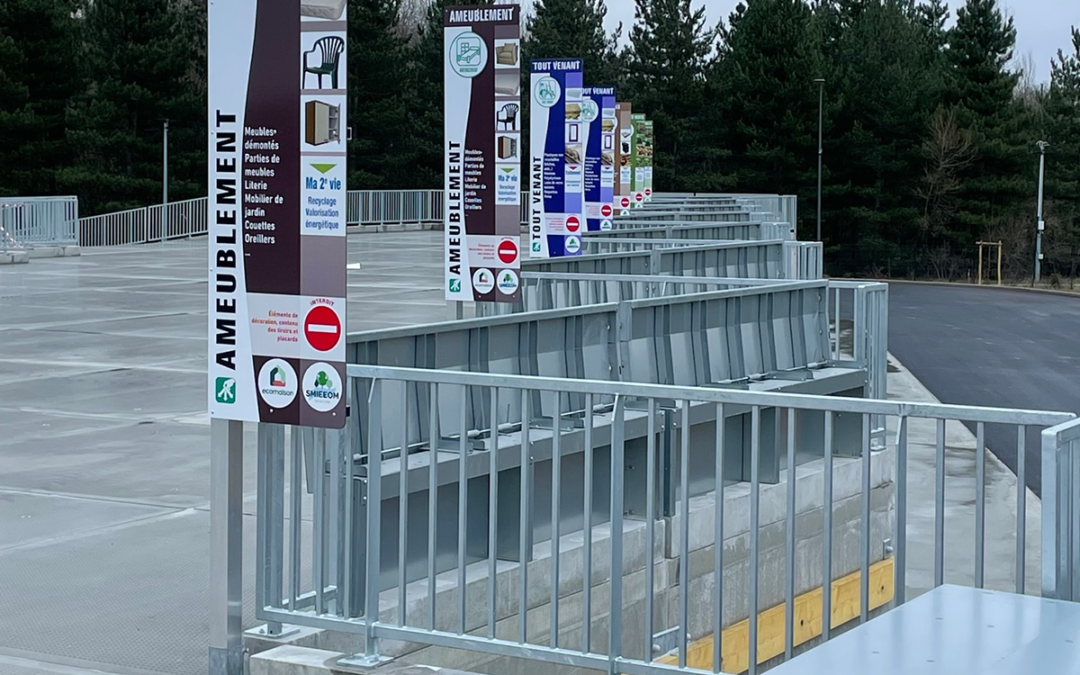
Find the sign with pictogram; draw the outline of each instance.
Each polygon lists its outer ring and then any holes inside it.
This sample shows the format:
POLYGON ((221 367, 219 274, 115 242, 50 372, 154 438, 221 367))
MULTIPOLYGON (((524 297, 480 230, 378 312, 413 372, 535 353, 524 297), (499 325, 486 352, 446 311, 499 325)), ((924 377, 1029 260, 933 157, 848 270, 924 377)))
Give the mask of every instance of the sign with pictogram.
POLYGON ((574 233, 578 232, 581 227, 581 222, 579 218, 574 215, 570 215, 566 220, 566 228, 568 232, 574 233))
POLYGON ((610 218, 613 213, 612 205, 606 203, 601 206, 601 215, 605 218, 610 218))

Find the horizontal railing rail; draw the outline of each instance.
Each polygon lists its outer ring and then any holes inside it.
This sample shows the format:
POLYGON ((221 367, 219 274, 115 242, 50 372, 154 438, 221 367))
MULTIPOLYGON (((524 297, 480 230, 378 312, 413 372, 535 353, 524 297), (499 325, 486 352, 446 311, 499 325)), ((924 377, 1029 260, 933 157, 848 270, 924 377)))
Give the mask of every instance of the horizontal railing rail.
MULTIPOLYGON (((1044 485, 1069 486, 1076 464, 1061 464, 1075 449, 1078 424, 1073 414, 884 400, 366 365, 348 366, 351 415, 343 432, 303 430, 260 424, 256 613, 274 633, 285 623, 352 633, 360 638, 357 649, 368 662, 435 646, 559 665, 643 675, 756 672, 767 659, 789 656, 811 640, 828 640, 847 621, 866 622, 879 608, 902 604, 912 592, 949 582, 988 587, 988 570, 1020 592, 1026 592, 1028 513, 1023 479, 1011 486, 1018 507, 1011 518, 987 518, 989 478, 983 445, 986 424, 1014 429, 1022 466, 1026 428, 1044 430, 1044 485), (946 495, 974 506, 973 539, 946 540, 946 495), (757 465, 775 444, 785 467, 779 483, 766 484, 757 465), (783 641, 761 641, 760 613, 777 608, 783 641), (909 503, 912 481, 934 482, 931 502, 909 503), (874 417, 887 419, 886 444, 874 450, 869 432, 874 417), (750 476, 733 485, 730 461, 745 457, 750 476), (958 442, 950 433, 963 423, 974 425, 975 443, 958 442), (947 462, 974 461, 975 479, 954 474, 947 462), (822 448, 822 458, 800 465, 797 456, 812 444, 822 448), (467 402, 481 400, 490 415, 469 420, 467 402), (909 543, 909 531, 932 532, 928 545, 909 543), (838 583, 856 590, 833 604, 838 583), (813 627, 799 616, 828 617, 813 627), (823 525, 807 529, 795 524, 815 519, 823 525), (428 431, 419 440, 410 433, 420 426, 428 431), (845 424, 863 432, 842 436, 845 424)), ((1063 563, 1072 559, 1074 490, 1049 517, 1043 505, 1042 574, 1064 592, 1063 563)))
POLYGON ((645 220, 618 219, 616 229, 605 231, 594 231, 587 233, 587 236, 645 238, 676 238, 726 240, 794 240, 794 230, 786 223, 753 222, 683 222, 676 218, 669 222, 645 220))

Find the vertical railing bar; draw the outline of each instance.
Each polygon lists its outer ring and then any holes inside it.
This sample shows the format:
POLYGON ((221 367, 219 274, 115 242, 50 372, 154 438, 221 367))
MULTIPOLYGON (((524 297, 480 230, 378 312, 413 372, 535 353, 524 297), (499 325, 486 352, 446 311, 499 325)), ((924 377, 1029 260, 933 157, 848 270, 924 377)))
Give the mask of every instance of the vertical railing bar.
POLYGON ((469 391, 468 385, 463 385, 461 395, 459 410, 459 446, 458 469, 458 511, 457 556, 458 605, 459 633, 466 634, 466 614, 467 610, 466 595, 466 551, 467 529, 467 500, 468 485, 466 460, 468 455, 467 410, 469 391))
POLYGON ((841 326, 840 321, 841 293, 841 287, 835 288, 835 295, 834 338, 833 348, 834 360, 839 360, 840 356, 840 330, 841 326))
MULTIPOLYGON (((680 436, 681 441, 680 464, 680 534, 679 597, 680 619, 678 628, 679 648, 679 668, 687 668, 689 617, 689 598, 688 594, 689 578, 689 503, 690 423, 690 412, 691 400, 683 401, 680 436)), ((646 589, 647 596, 653 594, 653 588, 646 589)), ((647 515, 651 519, 655 516, 651 513, 647 515)))
POLYGON ((583 502, 584 516, 583 535, 583 617, 582 650, 585 654, 592 653, 591 646, 592 593, 591 589, 592 573, 592 545, 593 527, 592 518, 593 500, 594 458, 593 445, 594 402, 592 393, 586 393, 585 398, 584 463, 584 495, 583 502))
POLYGON ((409 458, 408 427, 408 394, 409 382, 401 381, 402 388, 400 404, 402 413, 400 432, 399 471, 399 491, 398 508, 399 512, 398 533, 399 544, 398 549, 398 622, 400 626, 406 626, 407 601, 408 525, 408 472, 409 458))
POLYGON ((313 502, 312 572, 315 595, 315 610, 317 614, 325 614, 324 598, 325 584, 324 571, 325 561, 324 557, 325 539, 325 469, 326 465, 325 450, 325 430, 319 429, 305 435, 304 441, 313 443, 314 465, 314 475, 310 478, 314 485, 313 502))
POLYGON ((898 434, 896 459, 897 493, 895 548, 894 587, 895 606, 901 606, 906 600, 907 516, 907 457, 908 453, 907 442, 907 416, 901 416, 898 421, 898 434))
POLYGON ((290 480, 290 498, 291 502, 290 527, 290 608, 296 612, 300 594, 301 581, 302 511, 302 475, 303 467, 302 456, 301 427, 292 426, 290 430, 290 441, 292 453, 290 480))
POLYGON ((787 408, 787 501, 785 575, 785 659, 791 659, 794 646, 794 613, 796 541, 795 537, 796 523, 796 486, 797 478, 795 429, 796 421, 796 408, 787 408))
POLYGON ((329 544, 326 550, 327 572, 327 585, 335 591, 328 604, 330 613, 336 614, 340 611, 339 590, 339 554, 342 541, 340 528, 342 487, 341 483, 342 475, 341 432, 337 430, 325 430, 325 440, 329 455, 330 474, 327 521, 329 544))
POLYGON ((751 410, 751 438, 750 459, 751 463, 750 510, 750 573, 749 628, 749 675, 756 675, 758 668, 759 593, 760 515, 760 422, 761 412, 760 407, 755 405, 751 410))
POLYGON ((436 589, 437 571, 436 567, 437 525, 437 499, 438 495, 437 474, 441 436, 439 425, 439 385, 431 382, 429 390, 429 422, 428 511, 427 571, 428 623, 431 630, 436 630, 436 589))
MULTIPOLYGON (((610 623, 609 632, 609 674, 614 675, 619 672, 618 661, 622 656, 623 564, 623 540, 624 500, 623 489, 625 466, 625 437, 624 400, 617 395, 614 406, 612 425, 611 466, 611 482, 610 486, 611 500, 611 588, 609 608, 610 623)), ((646 649, 651 649, 651 645, 646 645, 646 649)))
POLYGON ((946 419, 938 419, 936 435, 935 486, 935 527, 934 550, 934 588, 941 586, 944 582, 944 541, 945 519, 944 515, 945 501, 945 445, 946 419))
POLYGON ((364 652, 367 656, 378 658, 378 643, 374 625, 379 621, 379 607, 381 567, 381 527, 382 445, 382 396, 383 384, 381 380, 373 380, 368 407, 369 411, 367 453, 368 485, 368 496, 366 513, 365 574, 365 618, 364 652))
MULTIPOLYGON (((344 493, 345 506, 344 513, 344 530, 346 534, 345 543, 343 547, 343 570, 341 594, 341 615, 346 618, 352 618, 352 585, 354 540, 353 535, 353 508, 355 497, 355 455, 352 434, 357 434, 360 427, 354 420, 347 420, 346 432, 350 434, 345 444, 346 458, 345 464, 346 478, 344 493)), ((354 392, 350 415, 355 416, 359 414, 357 397, 354 392)), ((355 387, 350 387, 349 391, 356 392, 355 387)))
POLYGON ((976 489, 975 536, 976 540, 975 571, 975 587, 982 589, 985 584, 984 574, 985 564, 984 556, 985 552, 985 424, 979 421, 976 428, 976 489))
POLYGON ((871 449, 871 414, 863 414, 861 419, 862 425, 862 455, 861 459, 862 477, 862 519, 861 527, 862 531, 860 581, 860 622, 864 623, 869 620, 870 557, 871 539, 871 492, 872 488, 871 473, 872 454, 871 449))
POLYGON ((832 411, 824 411, 824 452, 823 539, 823 560, 822 633, 823 641, 828 641, 831 635, 832 611, 832 557, 833 523, 833 446, 834 420, 832 411))
POLYGON ((654 599, 653 595, 655 568, 654 550, 655 544, 655 522, 656 508, 655 504, 656 480, 656 400, 650 397, 647 404, 646 487, 646 537, 644 613, 644 627, 643 644, 650 646, 645 650, 644 657, 646 663, 651 663, 653 659, 652 645, 654 638, 654 599))
POLYGON ((549 640, 552 649, 558 648, 559 606, 559 582, 561 538, 560 520, 561 516, 561 410, 561 393, 556 391, 552 394, 554 399, 551 473, 551 546, 550 631, 549 640))
POLYGON ((270 505, 273 499, 270 475, 272 461, 270 449, 269 424, 260 422, 257 426, 257 460, 256 527, 256 572, 255 599, 256 607, 260 609, 267 606, 267 598, 270 594, 270 586, 272 575, 273 562, 270 552, 270 533, 273 526, 270 516, 270 505))
POLYGON ((520 495, 519 516, 519 568, 520 572, 519 625, 519 641, 523 644, 527 643, 528 581, 529 543, 531 539, 526 530, 532 526, 529 515, 530 485, 529 477, 531 460, 530 433, 530 391, 521 390, 521 434, 519 490, 520 495))
POLYGON ((714 525, 715 531, 713 613, 713 634, 714 638, 713 673, 720 673, 722 665, 723 601, 723 587, 724 507, 724 482, 725 476, 724 457, 726 428, 725 407, 722 402, 716 405, 716 438, 715 477, 716 483, 714 525))
POLYGON ((277 609, 284 606, 283 600, 284 545, 285 504, 285 426, 275 425, 270 461, 271 461, 269 476, 272 499, 270 503, 269 517, 272 525, 269 534, 268 544, 272 562, 268 602, 277 609))
POLYGON ((1017 428, 1017 511, 1016 570, 1016 593, 1025 594, 1026 580, 1026 481, 1026 428, 1020 424, 1017 428))
POLYGON ((489 523, 488 546, 488 637, 494 639, 496 627, 497 579, 497 544, 498 524, 497 520, 498 502, 498 459, 499 439, 498 428, 499 424, 498 415, 498 405, 499 391, 498 387, 491 387, 490 428, 489 451, 489 508, 488 519, 489 523))

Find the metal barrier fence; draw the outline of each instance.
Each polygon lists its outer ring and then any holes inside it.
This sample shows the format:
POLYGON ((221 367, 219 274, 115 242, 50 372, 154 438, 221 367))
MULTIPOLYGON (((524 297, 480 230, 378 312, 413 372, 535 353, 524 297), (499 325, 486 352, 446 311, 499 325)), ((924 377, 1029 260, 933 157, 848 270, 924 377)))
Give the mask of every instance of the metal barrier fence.
POLYGON ((22 197, 0 198, 0 251, 22 250, 39 246, 67 246, 77 244, 76 226, 78 222, 78 198, 71 196, 57 197, 22 197))
MULTIPOLYGON (((599 274, 654 274, 680 276, 808 279, 817 274, 816 278, 822 278, 816 268, 806 269, 792 266, 815 258, 812 254, 802 254, 799 249, 817 249, 817 258, 820 259, 821 244, 816 242, 764 241, 738 242, 715 242, 700 244, 685 240, 677 241, 675 246, 663 245, 662 240, 653 240, 645 244, 623 243, 624 248, 645 248, 650 249, 546 259, 526 259, 522 261, 522 272, 553 272, 599 274)), ((614 243, 605 246, 620 246, 614 243)))
MULTIPOLYGON (((525 271, 521 275, 521 303, 477 303, 477 316, 498 316, 654 298, 661 298, 767 285, 774 291, 789 287, 788 280, 729 277, 702 277, 534 272, 525 271)), ((838 365, 865 369, 867 373, 867 398, 887 398, 888 334, 888 284, 879 282, 829 280, 824 282, 829 345, 828 352, 832 361, 838 365)), ((874 429, 883 428, 879 420, 874 429)))
POLYGON ((618 228, 612 230, 586 233, 586 236, 642 238, 737 240, 794 240, 794 230, 787 223, 755 222, 673 222, 665 223, 658 221, 623 218, 616 221, 618 228))
POLYGON ((162 242, 207 234, 207 197, 117 212, 79 219, 79 244, 84 247, 108 246, 162 242))
MULTIPOLYGON (((205 235, 207 231, 207 201, 206 197, 83 218, 78 220, 78 240, 81 246, 107 246, 150 243, 205 235)), ((346 209, 347 225, 380 225, 406 223, 438 223, 443 219, 443 194, 441 190, 353 190, 347 192, 346 209)), ((793 206, 786 201, 787 197, 763 197, 759 200, 720 196, 716 198, 719 205, 701 208, 701 213, 649 209, 632 215, 633 220, 727 220, 747 222, 768 220, 772 213, 778 214, 777 219, 794 228, 793 206), (776 209, 768 210, 775 203, 776 209)), ((521 192, 521 224, 527 224, 529 213, 528 192, 521 192)), ((793 238, 788 235, 767 238, 793 238)))
MULTIPOLYGON (((343 433, 293 429, 287 445, 284 426, 260 425, 256 614, 278 632, 283 622, 358 635, 360 660, 370 663, 430 646, 633 675, 751 671, 772 654, 790 657, 809 634, 830 640, 836 610, 861 623, 871 615, 871 570, 890 555, 880 542, 890 540, 892 604, 905 602, 909 571, 925 561, 933 570, 933 587, 945 583, 945 495, 962 489, 975 506, 974 547, 960 553, 971 556, 973 586, 985 587, 987 525, 987 482, 983 438, 986 425, 1006 425, 1016 430, 1020 466, 1024 466, 1024 429, 1057 426, 1043 431, 1044 485, 1052 491, 1043 507, 1043 593, 1060 597, 1074 593, 1077 547, 1076 447, 1080 425, 1072 414, 691 387, 358 365, 348 366, 351 415, 343 433), (759 653, 759 624, 752 619, 741 638, 748 663, 727 663, 725 628, 768 607, 783 607, 783 650, 759 653), (847 573, 857 573, 858 607, 833 608, 833 592, 817 595, 823 625, 806 626, 796 618, 795 601, 816 588, 829 589, 847 573), (951 474, 946 465, 946 430, 962 420, 976 427, 975 480, 951 474), (908 505, 909 454, 930 452, 933 461, 934 502, 908 505), (928 560, 918 561, 907 537, 909 517, 935 523, 928 560), (769 486, 758 468, 762 456, 775 444, 787 468, 778 483, 769 486), (798 518, 823 518, 819 549, 799 548, 798 518), (874 416, 889 420, 888 446, 873 451, 869 432, 874 416), (745 485, 731 485, 731 455, 745 458, 751 472, 745 485), (811 446, 821 448, 822 458, 800 466, 797 457, 811 446), (691 654, 691 641, 712 636, 708 652, 691 654), (480 401, 488 415, 469 416, 470 401, 480 401), (862 432, 842 439, 838 430, 846 423, 862 432), (783 583, 761 584, 770 569, 783 583), (674 650, 669 658, 654 652, 659 643, 674 650), (571 527, 562 513, 577 513, 571 527)), ((1026 591, 1026 490, 1022 476, 1016 486, 1016 591, 1026 591)))

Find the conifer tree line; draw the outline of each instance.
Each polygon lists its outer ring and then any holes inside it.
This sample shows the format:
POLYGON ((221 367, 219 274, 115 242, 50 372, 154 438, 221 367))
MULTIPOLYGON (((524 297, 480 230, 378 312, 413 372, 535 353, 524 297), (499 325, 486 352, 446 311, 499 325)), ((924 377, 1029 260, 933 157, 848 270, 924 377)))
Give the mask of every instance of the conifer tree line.
MULTIPOLYGON (((635 3, 635 21, 612 32, 605 29, 606 0, 523 0, 523 58, 583 57, 587 84, 617 86, 620 98, 655 120, 655 183, 659 191, 760 192, 799 195, 801 239, 813 239, 816 225, 818 78, 825 78, 823 235, 830 274, 965 278, 976 265, 976 240, 1003 241, 1007 275, 1029 275, 1033 261, 1039 140, 1046 140, 1046 226, 1043 269, 1047 276, 1071 279, 1080 274, 1080 30, 1074 27, 1052 64, 1049 84, 1037 84, 1016 57, 1016 29, 998 0, 966 0, 953 17, 944 0, 743 0, 729 17, 708 17, 688 0, 607 0, 635 3)), ((4 0, 0 5, 0 196, 75 194, 85 215, 160 202, 163 121, 169 120, 170 199, 177 200, 206 194, 206 0, 4 0)), ((349 0, 349 189, 425 189, 442 185, 443 9, 450 4, 492 4, 492 0, 349 0)))

